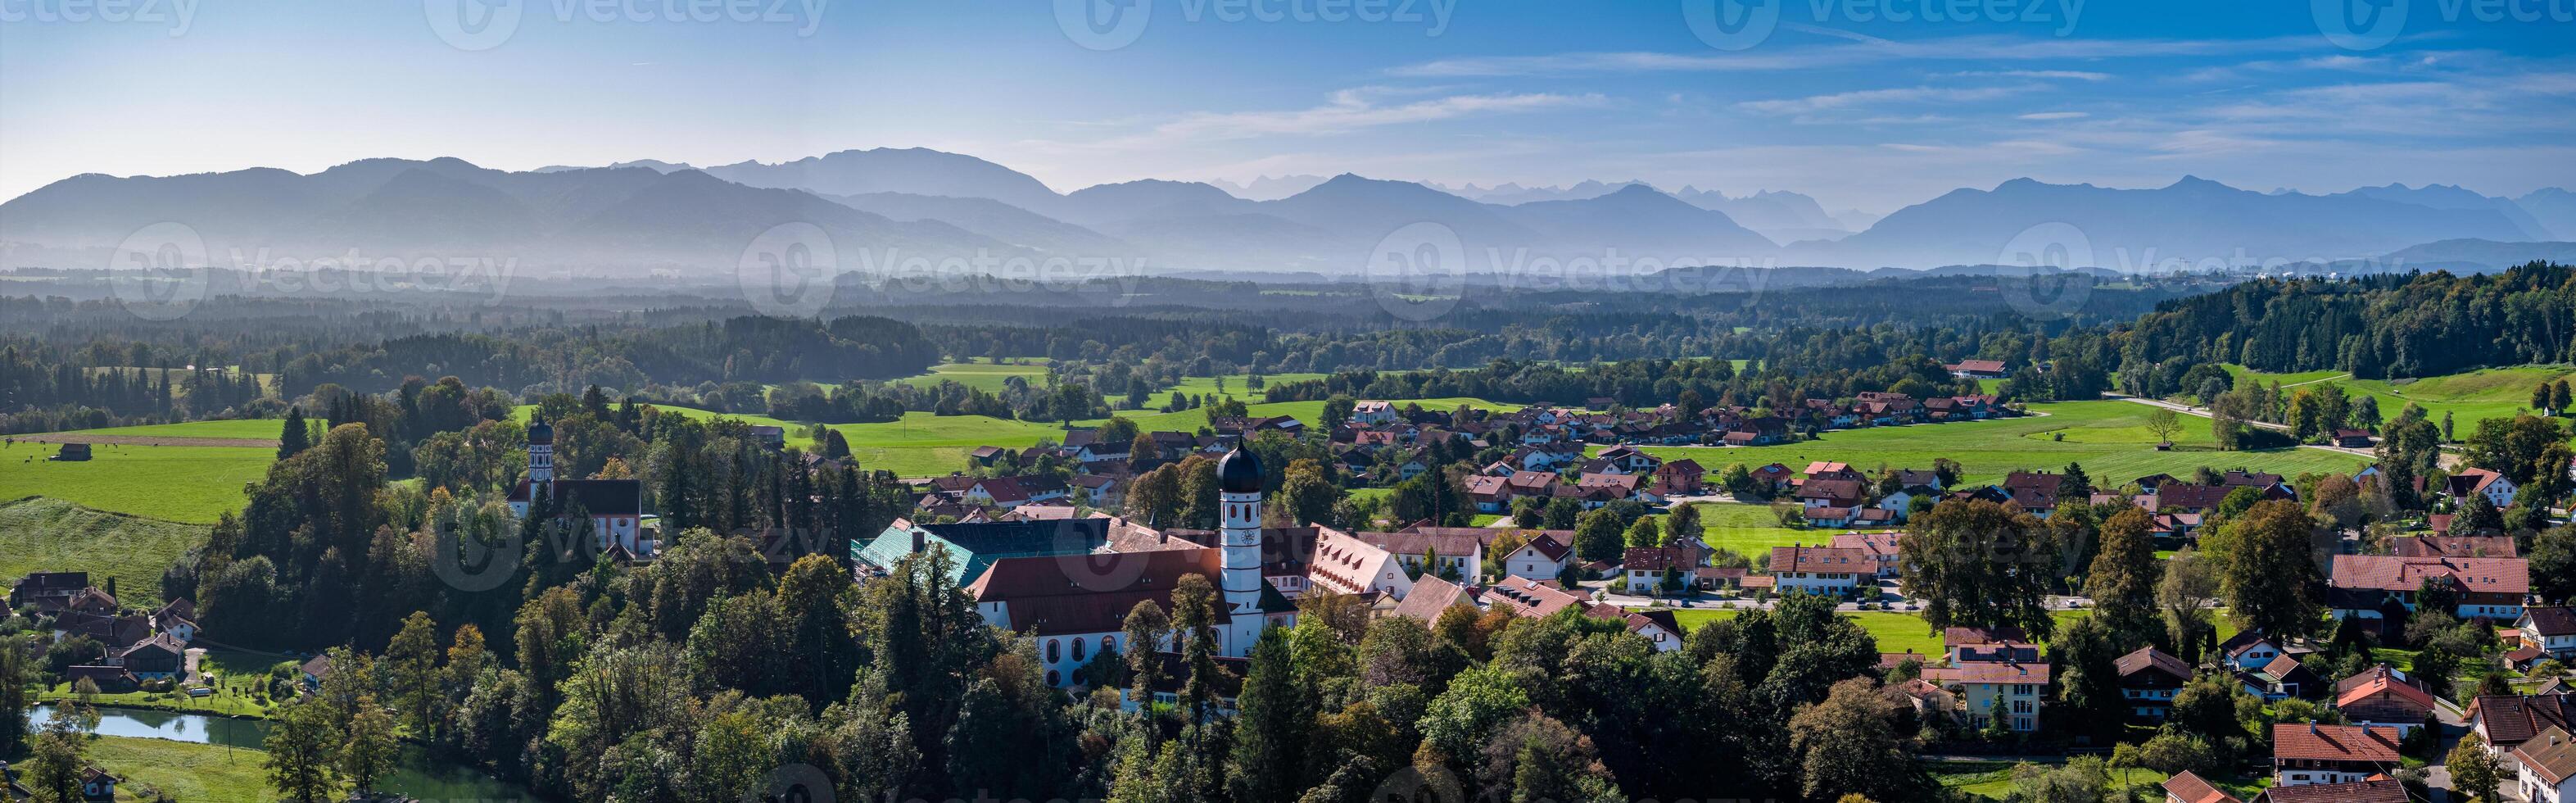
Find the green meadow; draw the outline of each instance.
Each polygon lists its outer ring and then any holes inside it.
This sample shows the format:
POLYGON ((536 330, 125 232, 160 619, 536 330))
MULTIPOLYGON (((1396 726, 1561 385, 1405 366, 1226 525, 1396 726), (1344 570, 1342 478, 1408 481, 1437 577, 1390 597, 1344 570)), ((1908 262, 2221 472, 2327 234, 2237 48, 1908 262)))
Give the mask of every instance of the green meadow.
POLYGON ((1868 474, 1887 467, 1930 469, 1935 458, 1946 457, 1961 463, 1964 483, 1996 483, 2014 469, 2061 470, 2070 463, 2080 463, 2097 483, 2118 483, 2159 473, 2186 475, 2203 465, 2224 469, 2241 467, 2286 475, 2355 471, 2368 461, 2358 456, 2316 449, 2285 449, 2233 452, 2215 451, 2208 420, 2183 415, 2173 451, 2156 451, 2156 436, 2144 427, 2150 406, 2124 401, 2087 401, 2030 405, 2038 415, 2006 419, 1830 431, 1813 440, 1759 447, 1643 447, 1645 451, 1666 459, 1692 458, 1714 473, 1735 462, 1753 468, 1777 461, 1796 471, 1817 460, 1845 462, 1868 474))
POLYGON ((58 450, 53 445, 19 442, 0 445, 0 500, 42 495, 101 510, 185 523, 212 524, 222 512, 237 511, 245 501, 243 485, 261 479, 274 458, 274 448, 102 444, 93 447, 93 460, 61 463, 44 459, 58 450))
POLYGON ((1770 549, 1780 546, 1829 544, 1833 536, 1845 531, 1836 529, 1799 529, 1780 526, 1774 513, 1766 505, 1726 503, 1696 503, 1704 530, 1703 541, 1712 547, 1742 554, 1748 557, 1769 554, 1770 549))
POLYGON ((2294 385, 2340 387, 2350 394, 2377 397, 2383 418, 2394 418, 2409 402, 2424 407, 2430 419, 2438 422, 2446 412, 2455 418, 2458 432, 2464 437, 2480 419, 2508 418, 2529 407, 2531 388, 2540 383, 2576 378, 2576 365, 2534 365, 2488 369, 2434 377, 2388 380, 2349 379, 2342 371, 2317 371, 2289 374, 2276 374, 2253 371, 2242 366, 2228 364, 2227 368, 2240 384, 2248 379, 2268 384, 2277 381, 2287 389, 2294 385))
POLYGON ((1016 376, 1034 386, 1043 385, 1048 367, 1040 362, 1033 364, 950 363, 933 366, 929 374, 903 378, 897 381, 907 384, 925 387, 935 386, 945 381, 955 381, 970 388, 996 393, 1001 392, 1009 378, 1016 376))
POLYGON ((153 608, 159 604, 159 584, 163 571, 190 548, 203 543, 210 527, 94 510, 59 499, 34 497, 0 503, 0 582, 38 571, 88 571, 94 584, 104 587, 114 577, 119 600, 127 604, 153 608))

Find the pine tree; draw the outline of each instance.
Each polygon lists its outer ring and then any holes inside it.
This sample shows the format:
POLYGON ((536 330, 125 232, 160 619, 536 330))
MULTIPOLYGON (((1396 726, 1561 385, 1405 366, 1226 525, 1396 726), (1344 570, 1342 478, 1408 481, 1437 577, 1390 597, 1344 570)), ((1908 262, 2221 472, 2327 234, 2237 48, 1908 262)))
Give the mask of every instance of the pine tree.
POLYGON ((1234 745, 1228 771, 1236 803, 1291 803, 1308 784, 1303 775, 1307 764, 1305 752, 1315 718, 1314 692, 1292 664, 1286 629, 1276 628, 1266 630, 1252 651, 1250 665, 1239 696, 1234 745))
POLYGON ((310 446, 310 429, 299 407, 290 406, 281 427, 279 447, 276 456, 280 461, 302 452, 310 446))

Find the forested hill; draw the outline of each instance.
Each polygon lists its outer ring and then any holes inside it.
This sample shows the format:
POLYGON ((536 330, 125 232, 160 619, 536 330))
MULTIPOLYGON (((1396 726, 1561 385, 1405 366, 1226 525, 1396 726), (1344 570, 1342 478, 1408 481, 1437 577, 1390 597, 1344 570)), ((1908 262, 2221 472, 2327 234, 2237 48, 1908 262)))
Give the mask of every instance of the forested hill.
POLYGON ((2132 347, 2149 363, 2179 357, 2202 362, 2235 362, 2268 372, 2344 370, 2364 379, 2433 376, 2487 366, 2576 362, 2576 267, 2534 262, 2497 274, 2456 276, 2446 272, 2365 277, 2347 281, 2305 279, 2249 281, 2220 292, 2168 301, 2138 321, 2132 347))

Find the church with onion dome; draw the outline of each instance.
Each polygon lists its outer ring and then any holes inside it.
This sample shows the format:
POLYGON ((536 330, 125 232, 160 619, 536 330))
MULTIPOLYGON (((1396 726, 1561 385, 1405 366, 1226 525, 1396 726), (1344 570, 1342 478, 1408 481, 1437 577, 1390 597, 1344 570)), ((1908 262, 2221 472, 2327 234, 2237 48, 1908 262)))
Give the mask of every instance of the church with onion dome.
POLYGON ((528 472, 515 484, 506 500, 514 518, 526 519, 535 499, 546 499, 556 520, 568 520, 578 512, 590 519, 591 529, 600 539, 596 547, 602 550, 617 549, 636 559, 650 559, 657 547, 644 528, 641 481, 634 479, 556 479, 553 455, 554 429, 539 415, 527 429, 528 472))

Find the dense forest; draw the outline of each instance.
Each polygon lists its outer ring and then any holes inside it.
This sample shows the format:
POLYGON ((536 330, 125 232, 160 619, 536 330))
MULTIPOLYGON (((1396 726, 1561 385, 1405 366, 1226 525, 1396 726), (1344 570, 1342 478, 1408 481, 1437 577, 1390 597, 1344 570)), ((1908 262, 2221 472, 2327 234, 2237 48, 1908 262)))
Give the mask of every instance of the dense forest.
POLYGON ((2151 363, 2178 357, 2199 362, 2234 362, 2268 372, 2346 371, 2364 379, 2435 376, 2488 366, 2576 362, 2576 268, 2535 262, 2495 274, 2384 274, 2345 280, 2301 279, 2246 282, 2217 293, 2169 301, 2136 322, 2132 336, 2138 356, 2151 363))

